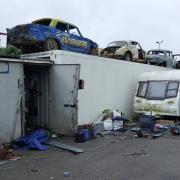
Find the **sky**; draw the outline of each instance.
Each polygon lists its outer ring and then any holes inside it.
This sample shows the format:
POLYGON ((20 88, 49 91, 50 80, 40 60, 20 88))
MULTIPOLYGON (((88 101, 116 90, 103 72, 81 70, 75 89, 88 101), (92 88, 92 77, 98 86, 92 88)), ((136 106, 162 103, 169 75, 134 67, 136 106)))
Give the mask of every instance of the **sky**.
MULTIPOLYGON (((11 28, 15 25, 29 23, 40 18, 49 17, 61 19, 77 25, 84 37, 87 37, 98 43, 100 48, 106 47, 109 42, 117 40, 134 40, 140 43, 143 49, 147 51, 158 47, 157 41, 163 41, 160 48, 172 50, 175 54, 180 52, 179 44, 180 36, 180 13, 179 9, 180 5, 180 0, 32 0, 28 1, 22 0, 12 0, 10 1, 0 0, 1 4, 0 9, 0 32, 6 32, 6 28, 11 28)), ((5 45, 5 39, 1 36, 0 46, 5 45)))

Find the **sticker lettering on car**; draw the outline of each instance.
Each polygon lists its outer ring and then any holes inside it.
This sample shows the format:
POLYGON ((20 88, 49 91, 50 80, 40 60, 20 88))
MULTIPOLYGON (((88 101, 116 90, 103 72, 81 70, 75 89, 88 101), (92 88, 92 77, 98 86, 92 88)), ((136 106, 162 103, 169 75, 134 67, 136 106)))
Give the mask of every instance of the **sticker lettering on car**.
POLYGON ((72 38, 64 36, 63 35, 62 39, 61 39, 64 44, 74 46, 85 48, 89 45, 88 44, 86 41, 79 40, 72 38))

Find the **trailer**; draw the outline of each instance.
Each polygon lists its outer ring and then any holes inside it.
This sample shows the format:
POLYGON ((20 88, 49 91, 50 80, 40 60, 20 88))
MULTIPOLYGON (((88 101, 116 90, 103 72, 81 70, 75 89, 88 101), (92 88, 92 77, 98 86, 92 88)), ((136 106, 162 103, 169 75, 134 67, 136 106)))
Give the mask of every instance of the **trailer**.
POLYGON ((73 135, 78 125, 87 124, 96 121, 97 119, 104 109, 117 109, 127 114, 132 115, 133 113, 133 99, 137 83, 142 72, 167 70, 167 68, 118 60, 105 58, 58 50, 57 51, 53 51, 24 55, 20 58, 10 58, 0 57, 0 96, 1 100, 0 111, 0 138, 4 141, 10 141, 13 139, 23 135, 36 128, 43 127, 52 130, 57 133, 67 135, 73 135))
POLYGON ((179 85, 180 79, 180 71, 178 70, 167 70, 169 71, 153 72, 148 72, 142 73, 142 74, 137 85, 137 91, 134 98, 134 110, 136 113, 149 115, 153 115, 158 117, 160 116, 177 117, 175 118, 180 117, 180 89, 179 85))

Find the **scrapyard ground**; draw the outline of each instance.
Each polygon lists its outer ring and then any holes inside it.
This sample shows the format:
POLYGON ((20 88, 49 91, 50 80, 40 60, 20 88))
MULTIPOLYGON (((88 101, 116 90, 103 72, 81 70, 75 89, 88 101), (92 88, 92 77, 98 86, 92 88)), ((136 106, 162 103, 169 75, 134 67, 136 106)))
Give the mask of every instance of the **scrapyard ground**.
POLYGON ((121 135, 100 137, 100 135, 97 140, 92 140, 86 143, 79 144, 73 142, 72 138, 59 138, 61 142, 83 148, 85 152, 77 155, 58 149, 50 147, 48 151, 41 152, 39 151, 17 151, 24 155, 24 159, 18 160, 12 163, 0 165, 0 180, 57 180, 65 179, 74 180, 120 180, 118 179, 127 180, 176 180, 180 179, 179 162, 180 164, 180 137, 168 134, 157 139, 143 138, 127 138, 121 135), (69 172, 69 176, 64 178, 64 172, 69 172))

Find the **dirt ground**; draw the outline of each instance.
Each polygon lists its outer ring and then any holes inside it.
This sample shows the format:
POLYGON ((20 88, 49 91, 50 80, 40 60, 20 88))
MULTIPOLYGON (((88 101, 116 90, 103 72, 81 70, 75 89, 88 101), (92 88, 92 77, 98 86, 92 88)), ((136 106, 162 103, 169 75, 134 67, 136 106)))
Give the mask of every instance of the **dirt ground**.
POLYGON ((16 153, 23 155, 24 158, 8 164, 0 165, 0 180, 59 180, 63 179, 76 180, 153 180, 180 180, 180 174, 179 168, 180 158, 180 136, 173 136, 167 133, 167 135, 156 139, 129 137, 122 135, 113 135, 102 137, 98 136, 98 139, 83 143, 75 143, 72 138, 62 137, 58 139, 61 142, 83 148, 86 152, 76 155, 69 152, 50 147, 48 151, 41 152, 39 151, 17 151, 16 153), (68 177, 64 177, 64 172, 69 172, 68 177))

